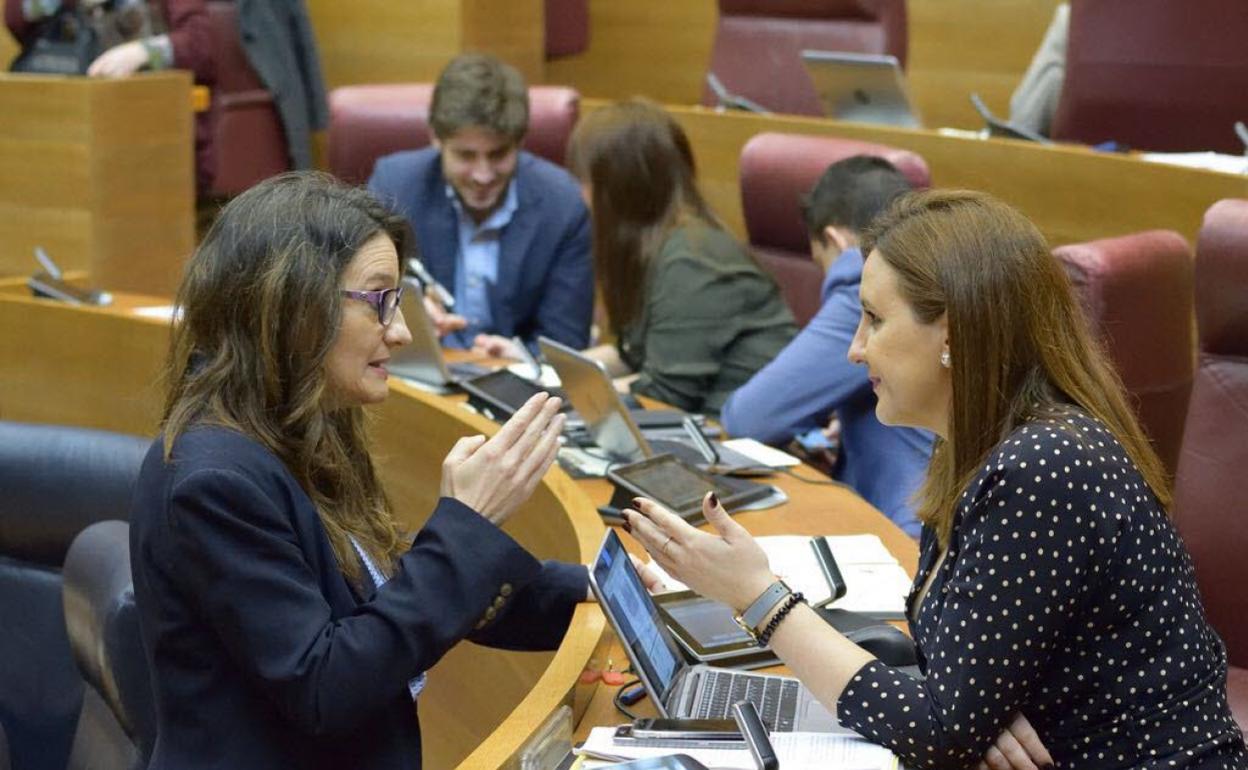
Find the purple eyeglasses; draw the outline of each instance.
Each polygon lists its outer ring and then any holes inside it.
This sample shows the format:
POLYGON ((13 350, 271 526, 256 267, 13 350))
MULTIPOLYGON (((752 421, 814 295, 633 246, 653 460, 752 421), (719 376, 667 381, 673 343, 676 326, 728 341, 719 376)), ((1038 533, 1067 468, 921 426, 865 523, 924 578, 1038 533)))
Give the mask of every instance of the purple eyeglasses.
POLYGON ((343 296, 367 302, 376 310, 379 321, 383 327, 389 325, 394 318, 403 292, 403 286, 381 290, 368 291, 340 290, 343 296))

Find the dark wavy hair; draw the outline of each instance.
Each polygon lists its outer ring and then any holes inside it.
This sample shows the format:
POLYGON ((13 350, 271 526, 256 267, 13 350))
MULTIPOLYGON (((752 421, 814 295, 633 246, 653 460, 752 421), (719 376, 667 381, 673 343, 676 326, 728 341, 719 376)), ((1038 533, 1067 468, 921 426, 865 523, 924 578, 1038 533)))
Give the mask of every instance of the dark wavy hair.
POLYGON ((952 400, 947 437, 936 441, 926 481, 917 494, 917 516, 948 544, 956 500, 992 452, 1015 428, 1030 420, 1059 414, 1075 404, 1102 423, 1118 439, 1158 500, 1168 508, 1171 502, 1170 479, 1134 413, 1119 377, 1078 304, 1065 273, 1038 229, 1017 210, 983 192, 949 190, 908 193, 877 219, 862 242, 869 259, 882 258, 898 275, 900 291, 918 321, 927 324, 946 316, 952 365, 952 400))
POLYGON ((340 326, 340 282, 346 267, 363 244, 381 233, 393 241, 400 255, 407 253, 410 233, 403 219, 387 210, 366 190, 345 185, 320 172, 292 172, 263 181, 226 205, 191 259, 176 298, 183 315, 174 330, 165 373, 167 388, 162 420, 166 462, 170 460, 175 440, 184 431, 198 425, 222 425, 255 439, 281 459, 316 506, 343 573, 358 583, 361 569, 349 540, 352 535, 381 568, 389 571, 406 546, 391 513, 368 448, 364 412, 360 407, 333 409, 326 398, 325 359, 340 326))

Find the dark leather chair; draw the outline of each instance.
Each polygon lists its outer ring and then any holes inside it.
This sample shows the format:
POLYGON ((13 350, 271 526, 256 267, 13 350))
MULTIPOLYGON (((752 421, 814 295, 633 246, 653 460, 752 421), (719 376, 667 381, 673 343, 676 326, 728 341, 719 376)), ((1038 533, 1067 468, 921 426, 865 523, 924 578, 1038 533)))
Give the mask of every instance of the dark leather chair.
POLYGON ((75 538, 64 563, 64 615, 74 659, 87 687, 68 766, 69 770, 137 770, 146 766, 155 742, 156 731, 154 703, 140 631, 131 575, 128 524, 122 521, 105 521, 91 525, 75 538))
POLYGON ((583 53, 588 48, 590 27, 589 18, 589 0, 545 0, 544 16, 545 32, 545 58, 549 60, 583 53))
MULTIPOLYGON (((719 15, 709 68, 731 93, 747 98, 770 110, 782 113, 824 115, 824 110, 799 56, 803 49, 829 50, 894 55, 905 67, 908 41, 906 0, 718 0, 719 15)), ((704 87, 702 104, 716 105, 716 98, 708 87, 704 87)))
POLYGON ((932 182, 926 162, 915 153, 882 145, 822 136, 764 133, 752 137, 742 149, 739 171, 743 213, 750 246, 758 261, 777 281, 787 304, 800 325, 805 325, 819 308, 823 272, 810 256, 809 237, 800 211, 800 198, 808 192, 830 164, 848 157, 862 154, 883 157, 899 169, 916 189, 928 188, 932 182))
POLYGON ((1193 559, 1207 616, 1226 644, 1231 669, 1228 686, 1232 708, 1241 727, 1248 733, 1248 556, 1248 510, 1245 506, 1243 481, 1248 462, 1248 200, 1224 200, 1214 205, 1207 213, 1198 238, 1195 268, 1195 299, 1199 344, 1199 358, 1187 416, 1186 427, 1175 486, 1174 518, 1193 559))
MULTIPOLYGON (((431 142, 428 113, 433 91, 433 83, 347 86, 335 89, 329 94, 330 122, 328 134, 328 165, 331 172, 348 183, 361 184, 367 181, 377 158, 398 151, 424 147, 431 142)), ((571 88, 552 86, 529 87, 530 111, 529 128, 522 144, 526 150, 559 165, 564 163, 568 139, 579 116, 580 93, 571 88)))
POLYGON ((1195 349, 1193 330, 1193 262, 1190 246, 1177 232, 1159 230, 1059 247, 1053 252, 1064 264, 1092 325, 1098 329, 1143 425, 1170 474, 1177 468, 1188 401, 1192 386, 1195 349))
POLYGON ((210 109, 212 182, 209 191, 211 195, 225 197, 236 195, 262 180, 290 169, 291 165, 285 134, 272 95, 263 84, 249 62, 243 49, 235 3, 229 0, 209 0, 206 5, 211 23, 214 55, 216 59, 216 81, 212 88, 210 109))
POLYGON ((1248 120, 1248 18, 1242 0, 1092 0, 1072 3, 1063 88, 1052 127, 1052 138, 1093 144, 1113 139, 1137 149, 1164 151, 1214 150, 1240 155, 1245 149, 1232 130, 1235 120, 1248 120))
POLYGON ((61 567, 74 536, 99 519, 127 519, 133 486, 150 441, 136 437, 83 429, 0 421, 0 574, 0 618, 4 619, 0 642, 0 721, 7 736, 12 765, 19 770, 64 770, 82 703, 83 685, 72 658, 63 615, 61 567))

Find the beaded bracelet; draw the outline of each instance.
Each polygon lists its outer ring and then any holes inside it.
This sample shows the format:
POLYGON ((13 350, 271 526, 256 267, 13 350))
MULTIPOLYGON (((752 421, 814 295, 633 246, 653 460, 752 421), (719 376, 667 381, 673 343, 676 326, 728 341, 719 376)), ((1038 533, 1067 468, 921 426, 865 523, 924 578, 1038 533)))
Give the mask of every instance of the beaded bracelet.
POLYGON ((789 595, 782 606, 772 617, 764 629, 758 636, 757 642, 759 647, 766 647, 769 643, 771 636, 782 621, 792 610, 797 605, 804 602, 804 596, 800 591, 789 595))

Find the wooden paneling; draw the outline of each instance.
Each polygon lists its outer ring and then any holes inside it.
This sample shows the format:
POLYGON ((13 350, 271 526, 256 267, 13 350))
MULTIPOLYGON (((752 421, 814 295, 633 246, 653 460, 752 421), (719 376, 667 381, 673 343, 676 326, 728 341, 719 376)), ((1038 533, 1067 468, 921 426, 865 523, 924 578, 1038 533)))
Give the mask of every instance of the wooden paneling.
POLYGON ((190 74, 170 72, 113 80, 0 74, 0 275, 24 275, 34 271, 33 248, 41 244, 64 269, 86 269, 94 285, 160 295, 172 295, 194 240, 194 195, 190 74))
MULTIPOLYGON (((1128 155, 1100 153, 1076 146, 1046 146, 1010 140, 965 138, 932 131, 888 128, 808 118, 722 113, 696 107, 669 107, 689 135, 699 168, 700 184, 712 207, 738 236, 744 236, 738 176, 740 150, 752 135, 766 131, 813 134, 877 142, 915 151, 927 160, 936 186, 986 190, 1017 207, 1038 225, 1053 246, 1157 228, 1174 229, 1194 243, 1205 209, 1224 197, 1248 197, 1248 177, 1150 163, 1128 155)), ((590 99, 581 104, 585 115, 605 102, 590 99)))
POLYGON ((544 35, 542 0, 402 0, 357 0, 347 3, 336 0, 307 0, 307 5, 317 38, 323 72, 329 88, 351 84, 396 82, 433 81, 448 61, 461 52, 472 50, 490 51, 517 67, 532 83, 543 81, 544 35))
POLYGON ((547 62, 546 83, 572 85, 584 96, 614 99, 643 95, 664 103, 691 104, 700 102, 704 77, 709 63, 717 15, 716 0, 590 0, 590 42, 586 53, 547 62))
MULTIPOLYGON (((977 128, 982 124, 969 104, 968 94, 977 90, 995 112, 1008 113, 1008 99, 1039 44, 1058 0, 909 0, 909 76, 912 96, 927 125, 977 128)), ((704 75, 709 64, 717 15, 715 0, 629 0, 591 0, 591 39, 587 53, 547 63, 546 82, 575 86, 586 97, 617 99, 641 94, 669 104, 694 104, 700 102, 704 75)))

